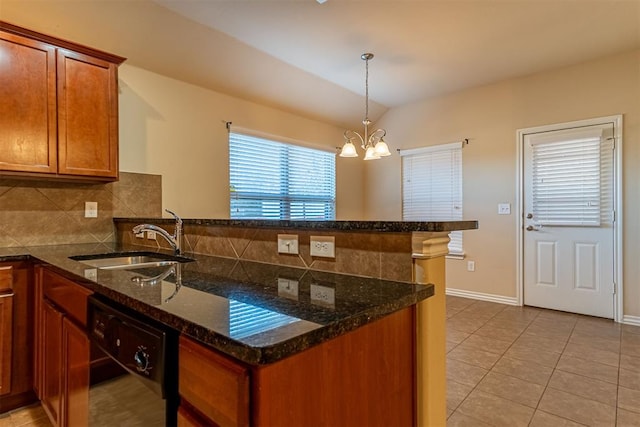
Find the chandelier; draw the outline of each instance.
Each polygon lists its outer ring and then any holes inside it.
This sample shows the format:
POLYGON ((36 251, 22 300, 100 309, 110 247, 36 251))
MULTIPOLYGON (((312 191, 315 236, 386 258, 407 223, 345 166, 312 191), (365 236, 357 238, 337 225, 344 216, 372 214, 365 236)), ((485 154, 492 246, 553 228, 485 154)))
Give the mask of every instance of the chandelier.
POLYGON ((386 134, 385 129, 378 129, 369 134, 369 127, 371 123, 368 117, 369 108, 368 104, 369 99, 368 74, 368 62, 375 56, 371 53, 363 53, 360 58, 365 61, 366 74, 365 83, 365 117, 362 122, 364 126, 364 136, 352 130, 346 130, 344 133, 345 142, 339 154, 340 157, 358 157, 357 151, 354 142, 359 143, 361 147, 365 152, 364 160, 374 160, 391 154, 388 147, 383 138, 386 134))

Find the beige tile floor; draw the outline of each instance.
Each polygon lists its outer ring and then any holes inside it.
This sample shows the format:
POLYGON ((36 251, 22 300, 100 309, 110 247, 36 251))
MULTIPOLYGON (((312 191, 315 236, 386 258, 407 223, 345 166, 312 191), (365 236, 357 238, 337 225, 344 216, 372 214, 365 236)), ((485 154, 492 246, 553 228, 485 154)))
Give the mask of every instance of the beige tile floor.
POLYGON ((640 327, 617 324, 610 320, 527 307, 517 307, 456 297, 447 296, 447 396, 448 426, 598 426, 640 426, 640 327))
POLYGON ((40 404, 35 404, 27 407, 20 408, 16 410, 6 413, 0 414, 0 427, 50 427, 51 424, 40 404))

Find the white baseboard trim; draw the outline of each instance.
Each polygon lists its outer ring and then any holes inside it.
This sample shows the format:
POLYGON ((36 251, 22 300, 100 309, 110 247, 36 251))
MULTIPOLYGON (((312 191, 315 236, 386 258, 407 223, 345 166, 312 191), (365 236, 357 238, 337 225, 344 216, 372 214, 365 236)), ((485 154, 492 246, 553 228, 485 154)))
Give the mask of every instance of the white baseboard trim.
POLYGON ((638 326, 640 326, 640 316, 638 316, 624 315, 622 321, 623 324, 633 325, 638 326))
POLYGON ((465 290, 454 289, 450 288, 446 288, 446 295, 462 297, 478 300, 505 304, 510 305, 518 305, 517 297, 507 297, 493 294, 489 294, 465 290))

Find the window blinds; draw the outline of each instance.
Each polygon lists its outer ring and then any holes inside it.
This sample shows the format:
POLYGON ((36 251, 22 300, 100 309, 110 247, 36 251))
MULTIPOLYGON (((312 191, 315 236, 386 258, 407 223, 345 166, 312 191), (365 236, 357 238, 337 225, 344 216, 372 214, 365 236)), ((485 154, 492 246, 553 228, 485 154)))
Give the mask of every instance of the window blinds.
POLYGON ((260 137, 230 132, 229 137, 230 203, 230 217, 236 219, 244 219, 331 220, 335 219, 335 153, 265 139, 260 137))
MULTIPOLYGON (((402 151, 403 203, 403 221, 437 221, 462 220, 462 143, 458 142, 419 149, 402 151)), ((462 236, 462 231, 455 231, 450 234, 449 253, 463 255, 462 236)))
POLYGON ((603 149, 602 128, 566 131, 561 135, 557 135, 533 137, 531 141, 532 153, 532 209, 536 224, 554 226, 599 226, 607 208, 601 201, 601 195, 609 193, 611 185, 611 168, 610 164, 611 150, 603 149))

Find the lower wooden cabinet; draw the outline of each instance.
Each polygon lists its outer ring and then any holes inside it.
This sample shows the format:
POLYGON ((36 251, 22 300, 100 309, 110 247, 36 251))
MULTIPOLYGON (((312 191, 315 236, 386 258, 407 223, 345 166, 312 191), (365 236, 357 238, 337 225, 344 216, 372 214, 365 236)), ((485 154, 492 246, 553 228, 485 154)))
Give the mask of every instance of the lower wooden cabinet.
POLYGON ((61 407, 62 391, 62 322, 65 315, 56 309, 50 302, 44 301, 42 305, 43 324, 44 328, 42 336, 43 354, 43 370, 42 374, 43 382, 43 387, 41 399, 43 406, 51 421, 55 425, 61 425, 62 419, 61 407))
POLYGON ((91 292, 70 280, 50 271, 43 267, 38 267, 36 274, 36 357, 35 368, 36 372, 34 386, 50 420, 56 426, 87 426, 89 410, 90 346, 86 331, 86 301, 91 292))
POLYGON ((0 263, 0 414, 35 401, 35 396, 32 385, 33 381, 33 306, 32 267, 28 261, 13 261, 0 263))
POLYGON ((185 337, 181 337, 179 344, 179 389, 181 397, 184 402, 179 413, 180 425, 198 425, 197 420, 204 419, 222 427, 229 426, 249 426, 249 372, 247 368, 232 360, 185 337))
POLYGON ((181 402, 178 414, 178 425, 185 427, 209 425, 230 426, 386 426, 411 426, 416 424, 416 411, 415 308, 411 307, 400 311, 331 340, 271 364, 255 366, 247 366, 220 354, 215 350, 184 336, 180 338, 179 359, 179 381, 181 402))
POLYGON ((12 292, 0 293, 0 396, 11 393, 11 365, 13 326, 13 299, 14 297, 12 292))
POLYGON ((63 420, 62 425, 75 426, 87 426, 89 413, 90 343, 85 331, 65 316, 62 327, 63 357, 63 375, 62 393, 63 397, 62 416, 63 420))

